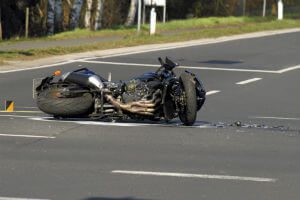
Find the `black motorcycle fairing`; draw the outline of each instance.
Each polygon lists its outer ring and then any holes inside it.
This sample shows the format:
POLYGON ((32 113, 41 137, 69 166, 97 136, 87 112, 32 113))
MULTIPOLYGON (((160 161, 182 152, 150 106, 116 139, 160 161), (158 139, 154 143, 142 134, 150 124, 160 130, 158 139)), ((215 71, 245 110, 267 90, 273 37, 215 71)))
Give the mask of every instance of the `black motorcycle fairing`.
POLYGON ((94 75, 95 75, 100 78, 101 81, 103 82, 107 82, 107 80, 101 76, 92 71, 87 68, 82 68, 78 69, 72 72, 74 72, 81 73, 87 75, 91 75, 89 76, 94 75))
POLYGON ((40 92, 41 91, 46 87, 48 86, 46 85, 49 85, 54 78, 54 76, 51 76, 43 78, 40 84, 35 88, 36 92, 40 92))
POLYGON ((168 71, 172 71, 175 67, 179 66, 177 63, 173 62, 170 58, 166 57, 164 62, 160 56, 158 59, 161 65, 161 68, 157 69, 160 70, 162 68, 163 68, 168 71))
MULTIPOLYGON (((133 78, 134 79, 139 79, 139 80, 148 82, 150 81, 159 80, 160 76, 155 72, 149 72, 145 73, 140 76, 133 78)), ((131 78, 130 80, 132 80, 131 78)))

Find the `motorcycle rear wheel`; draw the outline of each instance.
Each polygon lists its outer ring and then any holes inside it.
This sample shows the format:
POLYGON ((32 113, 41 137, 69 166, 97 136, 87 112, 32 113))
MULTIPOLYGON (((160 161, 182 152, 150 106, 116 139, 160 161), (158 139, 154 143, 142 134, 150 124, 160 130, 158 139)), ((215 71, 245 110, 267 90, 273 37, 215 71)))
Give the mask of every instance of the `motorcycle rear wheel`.
POLYGON ((187 126, 191 126, 195 123, 197 115, 197 102, 196 89, 195 84, 194 77, 187 73, 182 73, 180 76, 180 81, 185 94, 186 105, 182 109, 179 113, 179 117, 182 123, 187 126))
POLYGON ((74 97, 60 97, 59 95, 65 88, 60 87, 56 85, 53 85, 48 88, 40 92, 37 97, 37 105, 40 110, 55 117, 83 117, 91 113, 92 112, 93 104, 93 99, 92 94, 88 93, 83 93, 79 94, 74 97))

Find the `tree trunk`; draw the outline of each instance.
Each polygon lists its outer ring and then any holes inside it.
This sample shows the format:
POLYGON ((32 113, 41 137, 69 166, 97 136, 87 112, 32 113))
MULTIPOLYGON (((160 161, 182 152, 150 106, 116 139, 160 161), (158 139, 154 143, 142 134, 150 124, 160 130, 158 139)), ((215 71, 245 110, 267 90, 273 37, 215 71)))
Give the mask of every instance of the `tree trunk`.
POLYGON ((91 22, 91 14, 92 4, 92 0, 86 0, 86 10, 85 14, 84 23, 85 28, 90 28, 91 22))
POLYGON ((106 0, 97 0, 96 4, 97 2, 96 8, 95 19, 94 30, 98 30, 102 28, 102 21, 104 6, 104 1, 106 0))
POLYGON ((62 19, 63 15, 62 6, 62 0, 56 0, 55 3, 55 30, 60 31, 62 30, 62 19))
POLYGON ((0 5, 0 40, 2 40, 2 11, 1 13, 2 9, 1 4, 0 5))
POLYGON ((47 33, 48 35, 52 35, 54 34, 55 16, 55 11, 54 13, 55 7, 55 0, 48 0, 48 4, 47 19, 47 33))
POLYGON ((125 23, 126 26, 132 26, 134 23, 137 10, 137 8, 138 0, 131 0, 131 1, 128 14, 127 19, 125 23))
POLYGON ((78 28, 79 24, 80 12, 82 7, 83 1, 81 0, 74 0, 74 3, 71 11, 70 28, 72 30, 76 28, 78 28))

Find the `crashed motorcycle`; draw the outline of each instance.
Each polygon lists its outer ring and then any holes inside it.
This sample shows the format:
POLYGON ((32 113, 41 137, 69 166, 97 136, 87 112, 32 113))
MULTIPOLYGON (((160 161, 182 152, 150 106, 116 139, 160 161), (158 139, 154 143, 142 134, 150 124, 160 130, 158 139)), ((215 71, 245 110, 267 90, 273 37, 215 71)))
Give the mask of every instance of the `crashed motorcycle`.
POLYGON ((206 97, 206 93, 202 83, 195 74, 188 71, 183 72, 178 78, 173 70, 179 65, 168 58, 163 59, 159 58, 160 66, 156 71, 144 73, 144 74, 126 81, 120 81, 116 82, 106 79, 86 68, 79 69, 74 71, 61 74, 57 72, 50 76, 42 79, 39 85, 35 88, 37 105, 40 110, 57 118, 90 117, 88 118, 103 120, 125 120, 130 119, 137 120, 170 121, 178 116, 183 124, 189 126, 193 125, 197 117, 197 113, 204 104, 206 97))

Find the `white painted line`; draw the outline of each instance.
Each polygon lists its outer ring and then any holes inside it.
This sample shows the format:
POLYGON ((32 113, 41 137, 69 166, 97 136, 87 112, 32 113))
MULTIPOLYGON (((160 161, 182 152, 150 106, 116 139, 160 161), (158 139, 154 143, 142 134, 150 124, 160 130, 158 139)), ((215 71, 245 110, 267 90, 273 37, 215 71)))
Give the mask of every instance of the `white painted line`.
MULTIPOLYGON (((10 117, 14 118, 12 117, 21 118, 30 118, 35 117, 37 116, 33 116, 21 115, 8 115, 0 114, 0 117, 10 117)), ((8 113, 7 111, 6 113, 8 113)))
MULTIPOLYGON (((269 73, 278 74, 278 72, 277 71, 265 70, 247 69, 229 68, 222 68, 206 67, 202 67, 184 66, 179 66, 178 69, 192 69, 207 70, 218 71, 222 71, 241 72, 248 72, 265 73, 269 73)), ((132 63, 117 62, 99 61, 92 61, 80 60, 76 60, 79 62, 89 63, 98 64, 116 65, 121 66, 130 66, 147 67, 151 67, 158 68, 161 66, 157 64, 150 64, 132 63)))
POLYGON ((15 72, 24 71, 39 69, 51 67, 56 67, 54 66, 61 67, 59 66, 69 64, 74 62, 74 60, 69 60, 67 61, 58 63, 46 65, 37 66, 28 68, 18 69, 4 71, 0 71, 0 74, 15 72))
MULTIPOLYGON (((166 50, 175 49, 188 47, 205 45, 221 43, 238 40, 242 40, 254 38, 267 37, 271 36, 276 35, 291 33, 300 32, 300 28, 292 28, 294 29, 280 30, 264 31, 262 32, 250 33, 238 35, 228 36, 217 38, 195 40, 184 42, 171 43, 163 44, 159 45, 159 44, 146 45, 129 48, 117 49, 113 49, 113 51, 126 51, 119 53, 112 53, 108 55, 102 56, 93 56, 87 57, 83 59, 77 59, 83 61, 86 60, 102 58, 107 58, 127 55, 138 54, 166 50), (154 47, 159 46, 161 47, 154 47)), ((78 60, 76 59, 70 60, 63 62, 48 65, 44 65, 33 67, 21 69, 17 69, 4 71, 0 71, 0 74, 14 72, 31 70, 44 68, 56 66, 63 65, 76 62, 78 60)), ((272 70, 270 73, 274 73, 272 70)), ((98 52, 103 52, 102 50, 98 52)), ((289 69, 292 70, 294 69, 289 69)))
POLYGON ((38 107, 34 107, 22 106, 18 106, 14 108, 23 109, 38 109, 38 107))
POLYGON ((294 66, 283 69, 278 71, 278 73, 283 73, 295 70, 300 69, 300 65, 296 65, 298 66, 294 66))
POLYGON ((248 33, 239 35, 227 36, 216 38, 212 38, 196 40, 189 41, 185 42, 169 43, 160 45, 160 47, 154 47, 158 45, 157 44, 149 45, 144 46, 149 48, 138 50, 134 50, 134 48, 132 48, 132 50, 120 53, 117 53, 104 56, 98 56, 100 57, 95 56, 90 58, 85 58, 84 60, 96 59, 101 58, 108 58, 122 56, 137 54, 152 52, 159 51, 175 49, 182 48, 205 45, 221 43, 233 41, 238 40, 242 40, 256 38, 274 36, 272 35, 277 35, 289 33, 300 32, 300 28, 292 28, 294 29, 282 30, 267 31, 252 33, 248 33))
POLYGON ((14 111, 10 112, 6 111, 0 111, 0 113, 44 113, 40 111, 35 111, 25 110, 23 111, 14 111))
POLYGON ((161 172, 141 171, 136 171, 118 170, 114 170, 110 173, 119 174, 135 175, 154 176, 174 177, 183 178, 190 178, 209 179, 227 180, 242 181, 262 182, 275 182, 278 180, 276 179, 271 178, 253 177, 236 176, 222 175, 217 175, 201 174, 197 174, 179 173, 161 172))
POLYGON ((245 85, 246 84, 255 82, 260 80, 263 78, 253 78, 251 79, 239 82, 235 83, 238 85, 245 85))
POLYGON ((268 117, 258 116, 254 116, 256 117, 251 117, 249 118, 262 119, 269 119, 284 120, 299 121, 300 121, 300 118, 294 118, 280 117, 268 117))
POLYGON ((206 92, 206 96, 208 96, 219 93, 220 92, 222 91, 217 90, 214 90, 206 92))
POLYGON ((165 123, 133 123, 127 122, 129 123, 123 122, 112 122, 94 121, 89 121, 88 117, 86 121, 78 119, 71 119, 57 120, 53 118, 49 117, 28 116, 14 115, 4 115, 0 114, 0 117, 22 118, 28 118, 29 120, 38 121, 48 122, 67 123, 72 123, 82 125, 87 125, 104 126, 125 127, 144 127, 148 126, 163 127, 174 127, 195 128, 212 128, 211 124, 210 124, 203 122, 196 123, 195 125, 191 126, 183 126, 181 122, 165 123))
POLYGON ((50 139, 54 139, 57 137, 49 136, 45 136, 31 135, 23 135, 9 134, 0 134, 0 136, 7 137, 16 137, 31 138, 39 138, 50 139))
POLYGON ((83 121, 78 120, 80 119, 74 120, 75 119, 56 120, 52 118, 38 117, 31 117, 33 118, 29 118, 29 120, 40 121, 48 122, 65 123, 72 123, 82 125, 88 125, 103 126, 122 127, 148 127, 152 126, 159 127, 170 127, 189 128, 212 128, 211 124, 201 122, 196 124, 192 126, 184 126, 181 122, 167 123, 156 123, 152 122, 146 123, 137 123, 131 122, 133 123, 127 122, 113 122, 93 121, 83 121))
POLYGON ((157 64, 145 64, 133 63, 117 62, 101 61, 91 61, 81 60, 77 60, 77 62, 91 63, 96 64, 102 64, 115 65, 122 66, 120 65, 127 66, 133 66, 148 67, 153 67, 158 68, 161 66, 157 64))
POLYGON ((51 200, 49 199, 38 199, 28 198, 24 198, 10 197, 0 197, 0 200, 51 200))

